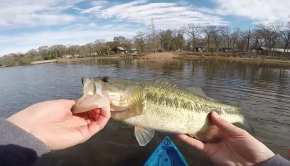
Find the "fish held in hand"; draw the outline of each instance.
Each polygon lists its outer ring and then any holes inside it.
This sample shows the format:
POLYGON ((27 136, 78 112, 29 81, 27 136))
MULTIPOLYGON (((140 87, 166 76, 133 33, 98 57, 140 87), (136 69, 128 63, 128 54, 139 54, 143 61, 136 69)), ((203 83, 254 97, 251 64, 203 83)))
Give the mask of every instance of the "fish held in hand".
POLYGON ((102 106, 102 102, 101 98, 94 100, 95 95, 100 96, 103 98, 108 98, 110 102, 111 116, 114 120, 120 121, 130 125, 135 126, 134 134, 140 146, 146 146, 154 136, 156 130, 157 131, 179 134, 186 134, 205 143, 212 143, 217 141, 221 138, 223 133, 211 122, 209 115, 213 110, 220 115, 220 117, 234 124, 240 124, 248 129, 249 127, 243 115, 241 107, 223 104, 212 99, 205 95, 201 88, 189 88, 186 90, 182 90, 176 86, 161 80, 157 80, 149 82, 134 80, 117 79, 106 77, 92 79, 82 78, 84 96, 77 101, 78 104, 72 110, 73 113, 86 110, 85 108, 91 107, 102 106))

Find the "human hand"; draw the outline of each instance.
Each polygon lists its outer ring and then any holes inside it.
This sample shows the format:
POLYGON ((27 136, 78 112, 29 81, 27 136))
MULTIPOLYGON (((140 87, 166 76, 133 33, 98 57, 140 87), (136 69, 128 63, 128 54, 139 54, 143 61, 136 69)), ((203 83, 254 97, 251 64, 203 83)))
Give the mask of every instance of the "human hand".
POLYGON ((275 155, 274 153, 263 144, 257 140, 247 132, 237 127, 223 119, 219 117, 217 113, 213 112, 211 114, 211 119, 216 126, 224 133, 224 137, 222 139, 219 143, 213 143, 205 144, 193 138, 189 137, 185 135, 178 135, 179 138, 189 144, 205 153, 211 160, 211 161, 217 165, 226 166, 234 166, 239 165, 246 166, 251 165, 251 166, 255 165, 259 165, 271 158, 275 155))
POLYGON ((57 150, 66 148, 82 143, 86 141, 95 134, 104 128, 109 119, 111 115, 110 110, 109 100, 106 108, 100 108, 96 109, 86 112, 75 115, 70 111, 75 102, 74 100, 54 100, 52 101, 47 101, 35 104, 11 116, 7 120, 11 122, 30 133, 39 139, 43 142, 52 150, 57 150))

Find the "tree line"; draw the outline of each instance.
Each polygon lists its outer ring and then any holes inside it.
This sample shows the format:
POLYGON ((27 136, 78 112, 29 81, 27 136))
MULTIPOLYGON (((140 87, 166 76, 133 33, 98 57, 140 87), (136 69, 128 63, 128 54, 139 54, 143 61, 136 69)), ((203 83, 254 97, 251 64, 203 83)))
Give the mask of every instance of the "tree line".
POLYGON ((290 22, 284 25, 276 24, 273 23, 267 24, 262 23, 257 25, 252 29, 243 30, 239 28, 232 28, 229 26, 205 26, 201 24, 194 24, 192 23, 184 25, 178 29, 157 30, 153 20, 151 20, 151 24, 147 31, 138 31, 135 36, 129 38, 122 36, 117 36, 113 38, 113 41, 107 41, 103 39, 98 39, 84 45, 63 45, 61 44, 49 46, 42 46, 36 49, 32 49, 25 53, 11 53, 0 57, 0 66, 14 66, 30 64, 32 61, 45 60, 60 58, 64 55, 68 54, 74 56, 81 57, 104 56, 113 54, 112 48, 117 47, 122 47, 127 50, 135 48, 140 52, 173 51, 191 51, 218 52, 250 52, 254 49, 264 47, 268 49, 268 54, 275 54, 274 48, 280 48, 284 50, 275 56, 282 56, 287 54, 287 49, 290 49, 290 22))

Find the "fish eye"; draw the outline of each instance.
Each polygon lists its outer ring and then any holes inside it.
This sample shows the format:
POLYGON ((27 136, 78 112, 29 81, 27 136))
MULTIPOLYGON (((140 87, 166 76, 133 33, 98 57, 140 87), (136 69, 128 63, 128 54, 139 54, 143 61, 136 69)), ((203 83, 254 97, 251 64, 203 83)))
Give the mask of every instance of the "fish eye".
POLYGON ((104 82, 110 82, 110 78, 106 76, 105 76, 101 78, 101 81, 104 82))

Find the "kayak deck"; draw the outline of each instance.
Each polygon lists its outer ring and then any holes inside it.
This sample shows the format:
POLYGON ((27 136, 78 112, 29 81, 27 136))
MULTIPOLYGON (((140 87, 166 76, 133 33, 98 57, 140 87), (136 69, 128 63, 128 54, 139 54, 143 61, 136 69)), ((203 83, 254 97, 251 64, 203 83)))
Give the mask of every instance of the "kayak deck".
POLYGON ((189 166, 183 156, 173 142, 167 135, 163 140, 157 147, 150 156, 145 163, 144 166, 189 166))

